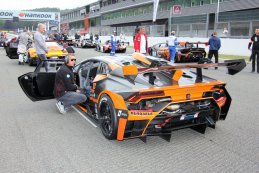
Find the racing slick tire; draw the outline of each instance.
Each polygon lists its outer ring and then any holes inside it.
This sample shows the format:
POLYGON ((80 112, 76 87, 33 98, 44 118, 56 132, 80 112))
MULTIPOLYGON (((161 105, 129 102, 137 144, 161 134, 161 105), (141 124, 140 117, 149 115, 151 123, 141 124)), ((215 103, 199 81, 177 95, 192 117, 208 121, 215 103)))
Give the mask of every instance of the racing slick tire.
POLYGON ((126 53, 126 49, 125 49, 121 51, 123 52, 121 53, 126 53))
POLYGON ((103 53, 109 53, 107 49, 106 51, 104 46, 103 45, 103 53))
POLYGON ((101 130, 103 134, 105 137, 106 138, 110 140, 116 139, 117 135, 118 125, 118 119, 116 115, 116 111, 115 109, 112 101, 108 95, 104 94, 105 95, 102 95, 98 104, 98 114, 100 125, 101 130))

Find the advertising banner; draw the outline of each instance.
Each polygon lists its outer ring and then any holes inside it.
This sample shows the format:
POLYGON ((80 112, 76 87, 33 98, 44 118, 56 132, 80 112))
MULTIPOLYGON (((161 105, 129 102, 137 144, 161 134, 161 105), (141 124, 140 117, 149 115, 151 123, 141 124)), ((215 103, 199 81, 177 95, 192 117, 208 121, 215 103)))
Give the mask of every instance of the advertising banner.
POLYGON ((19 17, 20 20, 52 20, 57 20, 59 19, 59 15, 58 13, 44 12, 25 11, 16 11, 0 10, 0 19, 13 19, 13 17, 19 17))

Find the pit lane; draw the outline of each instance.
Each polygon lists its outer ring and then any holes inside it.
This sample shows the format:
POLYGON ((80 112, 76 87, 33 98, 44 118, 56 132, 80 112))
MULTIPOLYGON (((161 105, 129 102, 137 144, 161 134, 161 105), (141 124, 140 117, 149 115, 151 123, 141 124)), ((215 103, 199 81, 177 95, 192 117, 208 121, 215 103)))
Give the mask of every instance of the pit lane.
MULTIPOLYGON (((55 100, 44 101, 40 102, 33 102, 27 98, 19 86, 17 79, 20 75, 34 70, 35 67, 29 67, 28 65, 18 66, 18 60, 12 60, 5 56, 4 48, 0 48, 0 86, 1 90, 0 95, 1 98, 0 103, 1 107, 0 112, 0 172, 63 172, 140 172, 243 172, 258 172, 259 168, 259 113, 257 104, 259 100, 259 74, 251 73, 251 63, 241 72, 234 76, 226 75, 226 69, 222 68, 215 70, 214 69, 204 70, 204 74, 221 80, 227 83, 227 88, 233 100, 229 113, 225 121, 219 121, 215 130, 207 128, 205 135, 200 134, 190 129, 186 129, 172 132, 171 142, 167 142, 161 138, 157 137, 148 137, 146 144, 138 139, 127 140, 120 142, 115 140, 111 141, 104 138, 99 128, 94 127, 73 109, 67 115, 61 115, 58 111, 55 105, 55 100)), ((76 55, 79 63, 82 59, 105 54, 89 49, 84 49, 76 48, 76 55)), ((134 52, 128 48, 127 53, 134 52)))

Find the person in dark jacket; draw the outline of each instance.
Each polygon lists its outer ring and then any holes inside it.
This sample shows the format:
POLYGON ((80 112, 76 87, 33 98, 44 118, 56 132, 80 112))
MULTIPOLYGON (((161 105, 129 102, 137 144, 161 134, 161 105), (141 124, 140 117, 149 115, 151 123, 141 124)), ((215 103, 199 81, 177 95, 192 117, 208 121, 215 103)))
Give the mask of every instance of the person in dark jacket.
MULTIPOLYGON (((208 42, 209 48, 208 58, 211 60, 214 54, 215 59, 215 63, 218 63, 218 52, 221 46, 221 42, 220 38, 217 37, 217 32, 213 32, 213 33, 210 38, 208 42)), ((217 67, 214 68, 217 69, 217 67)))
POLYGON ((257 73, 259 73, 259 29, 257 29, 256 28, 255 33, 251 38, 251 40, 248 46, 249 51, 251 49, 251 45, 253 45, 252 48, 251 61, 252 59, 252 72, 255 72, 255 60, 257 57, 257 73))
POLYGON ((65 62, 66 61, 64 65, 60 67, 56 74, 54 89, 54 95, 58 102, 56 104, 57 107, 60 112, 60 113, 65 114, 67 111, 71 106, 76 104, 85 102, 87 98, 83 93, 82 95, 80 88, 75 84, 74 77, 73 68, 75 64, 76 60, 76 59, 73 53, 69 53, 68 57, 67 55, 65 62))

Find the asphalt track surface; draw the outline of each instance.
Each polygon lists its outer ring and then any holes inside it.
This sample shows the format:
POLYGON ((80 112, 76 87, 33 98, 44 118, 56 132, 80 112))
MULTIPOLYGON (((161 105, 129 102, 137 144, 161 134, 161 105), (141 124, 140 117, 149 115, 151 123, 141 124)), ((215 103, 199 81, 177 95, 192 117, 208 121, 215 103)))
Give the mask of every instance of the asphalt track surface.
MULTIPOLYGON (((100 173, 105 172, 119 173, 124 172, 177 172, 182 173, 187 172, 193 173, 210 172, 219 173, 228 172, 239 173, 255 173, 259 171, 259 74, 251 73, 251 63, 240 73, 234 76, 226 75, 226 69, 222 68, 218 70, 210 69, 204 71, 204 74, 221 80, 227 82, 227 88, 233 99, 229 113, 225 121, 219 121, 215 130, 207 128, 205 135, 199 133, 190 129, 186 129, 172 132, 171 142, 167 142, 159 137, 148 137, 147 143, 143 143, 141 140, 137 139, 126 140, 121 142, 114 140, 112 141, 105 139, 98 127, 96 128, 83 117, 77 111, 73 109, 65 115, 61 115, 58 111, 55 105, 55 100, 51 100, 38 102, 33 102, 27 98, 19 86, 17 81, 17 77, 23 74, 34 70, 35 67, 29 67, 28 65, 18 66, 18 60, 12 60, 5 56, 4 48, 0 48, 0 99, 0 172, 5 173, 14 173, 18 172, 31 173, 81 173, 96 172, 100 173)), ((76 53, 78 61, 91 57, 101 55, 101 53, 96 52, 92 49, 76 49, 76 53)))

